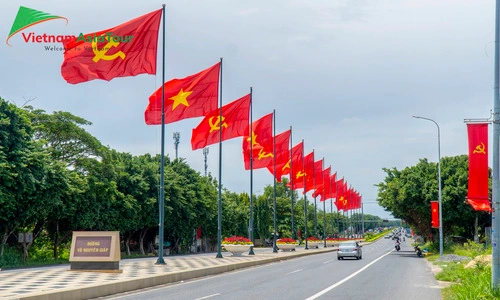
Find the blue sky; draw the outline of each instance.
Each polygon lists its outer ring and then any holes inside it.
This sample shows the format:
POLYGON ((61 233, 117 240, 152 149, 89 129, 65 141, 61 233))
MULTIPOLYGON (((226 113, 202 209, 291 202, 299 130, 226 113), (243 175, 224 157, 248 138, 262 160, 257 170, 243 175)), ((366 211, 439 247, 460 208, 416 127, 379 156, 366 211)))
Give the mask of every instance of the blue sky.
MULTIPOLYGON (((401 1, 387 0, 355 1, 342 0, 290 1, 173 0, 166 3, 166 79, 184 77, 211 66, 223 56, 223 104, 228 103, 244 95, 253 87, 254 120, 276 109, 277 134, 292 127, 294 144, 304 139, 306 154, 314 149, 316 159, 324 158, 326 164, 363 195, 366 213, 389 217, 375 202, 378 190, 374 185, 384 180, 383 168, 402 168, 416 164, 421 157, 437 162, 437 130, 433 123, 411 117, 417 115, 434 119, 441 127, 441 157, 467 154, 467 139, 464 118, 489 118, 493 103, 494 1, 479 0, 401 1)), ((63 52, 44 50, 44 44, 25 43, 19 34, 0 46, 0 96, 20 106, 28 99, 35 99, 29 104, 47 111, 68 111, 94 123, 86 129, 111 148, 137 155, 160 152, 160 127, 145 125, 144 114, 149 95, 161 86, 161 74, 114 79, 109 82, 96 80, 75 85, 67 84, 60 75, 63 52)), ((69 22, 54 20, 31 27, 24 32, 59 34, 88 33, 112 27, 161 7, 161 1, 95 1, 3 1, 0 13, 0 38, 5 41, 20 5, 66 17, 69 22)), ((224 142, 222 183, 234 192, 249 192, 249 172, 244 170, 240 138, 224 142)), ((174 157, 173 132, 180 132, 179 156, 184 157, 193 168, 203 173, 204 163, 202 150, 191 151, 191 131, 202 119, 196 118, 169 124, 166 128, 166 154, 174 157)), ((258 195, 266 184, 272 184, 272 176, 266 169, 254 170, 254 190, 258 195)), ((209 149, 208 171, 218 177, 218 145, 209 149)))

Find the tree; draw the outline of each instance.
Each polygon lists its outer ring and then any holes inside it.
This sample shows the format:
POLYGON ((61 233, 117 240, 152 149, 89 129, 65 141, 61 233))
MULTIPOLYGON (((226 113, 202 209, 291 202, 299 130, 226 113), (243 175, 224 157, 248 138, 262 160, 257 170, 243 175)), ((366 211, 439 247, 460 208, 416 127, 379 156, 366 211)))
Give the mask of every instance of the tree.
MULTIPOLYGON (((387 175, 383 182, 376 185, 379 190, 377 200, 382 207, 389 211, 397 218, 403 219, 421 235, 437 237, 437 233, 432 236, 430 202, 438 199, 437 163, 430 163, 425 159, 421 159, 417 165, 405 168, 401 172, 395 168, 389 169, 383 168, 387 175)), ((468 238, 473 238, 472 226, 476 213, 465 201, 467 193, 468 165, 468 158, 465 154, 459 156, 442 158, 441 163, 443 235, 453 236, 458 235, 468 238)), ((483 214, 481 220, 483 225, 487 224, 487 214, 483 214)))

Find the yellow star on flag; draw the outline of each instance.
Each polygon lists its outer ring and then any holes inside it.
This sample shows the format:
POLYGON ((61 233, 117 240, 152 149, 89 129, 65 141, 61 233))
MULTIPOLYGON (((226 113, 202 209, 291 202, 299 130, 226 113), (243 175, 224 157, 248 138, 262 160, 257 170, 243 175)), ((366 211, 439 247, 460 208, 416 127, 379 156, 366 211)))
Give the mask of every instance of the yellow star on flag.
POLYGON ((173 100, 172 111, 179 105, 181 104, 187 107, 189 104, 187 100, 187 98, 192 92, 193 91, 188 91, 184 92, 182 88, 181 89, 177 95, 169 98, 169 100, 173 100))

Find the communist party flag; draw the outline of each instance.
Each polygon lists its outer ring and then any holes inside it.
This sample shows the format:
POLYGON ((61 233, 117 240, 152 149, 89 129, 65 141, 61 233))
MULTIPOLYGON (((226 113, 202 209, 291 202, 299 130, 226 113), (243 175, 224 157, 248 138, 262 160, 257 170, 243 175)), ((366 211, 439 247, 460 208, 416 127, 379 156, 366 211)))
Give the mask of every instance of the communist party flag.
POLYGON ((88 34, 81 34, 77 37, 63 40, 64 54, 64 59, 61 69, 62 77, 69 83, 74 84, 99 79, 110 81, 114 78, 132 76, 140 74, 156 74, 156 63, 159 26, 163 9, 159 9, 112 28, 88 34))
POLYGON ((304 158, 303 167, 301 171, 300 169, 296 175, 296 180, 294 188, 304 188, 303 194, 304 193, 305 193, 312 189, 312 184, 308 184, 308 181, 312 181, 314 170, 314 151, 304 156, 304 158))
POLYGON ((274 146, 273 143, 275 143, 275 149, 274 154, 267 158, 267 160, 266 166, 270 173, 274 175, 274 158, 276 155, 276 178, 278 182, 281 182, 281 177, 278 177, 278 167, 277 163, 278 159, 284 160, 283 156, 289 156, 289 149, 291 130, 286 131, 281 133, 277 135, 271 140, 266 140, 266 143, 264 145, 264 149, 270 149, 272 150, 274 146))
POLYGON ((260 161, 272 155, 272 149, 264 149, 264 145, 267 140, 272 140, 273 133, 272 131, 273 117, 273 113, 269 113, 271 114, 266 115, 255 121, 251 125, 251 137, 249 136, 244 137, 242 144, 245 170, 250 170, 250 140, 252 143, 252 169, 264 168, 268 165, 260 163, 260 161))
POLYGON ((488 179, 488 124, 467 124, 469 151, 469 168, 468 191, 467 202, 476 210, 491 211, 489 196, 488 179))
POLYGON ((220 115, 220 109, 217 109, 206 115, 197 127, 192 130, 192 135, 191 140, 192 150, 203 148, 208 145, 218 143, 220 139, 220 130, 222 130, 222 141, 241 136, 245 136, 248 132, 249 115, 250 107, 250 94, 249 94, 222 107, 222 118, 220 115))
POLYGON ((330 182, 330 191, 329 195, 327 199, 330 198, 332 199, 337 197, 337 183, 336 179, 337 173, 335 173, 329 178, 330 182))
POLYGON ((304 186, 304 179, 302 178, 304 171, 303 167, 304 165, 303 161, 304 149, 304 143, 303 141, 292 147, 292 157, 288 163, 282 167, 282 170, 289 170, 290 177, 290 181, 287 185, 293 190, 300 188, 304 186), (301 182, 301 186, 297 187, 297 182, 301 182))
MULTIPOLYGON (((200 72, 181 79, 173 79, 165 83, 163 87, 164 91, 164 98, 165 124, 172 123, 184 119, 205 116, 218 108, 218 93, 220 66, 220 62, 211 67, 200 72)), ((162 86, 149 97, 149 103, 145 112, 145 122, 149 125, 156 125, 161 124, 162 92, 162 86)))
POLYGON ((439 228, 439 205, 438 201, 431 201, 431 227, 434 228, 439 228))
POLYGON ((320 196, 320 201, 324 201, 329 198, 330 192, 330 175, 331 167, 328 167, 321 172, 321 180, 322 184, 318 186, 317 187, 315 191, 312 195, 312 197, 315 197, 320 196))

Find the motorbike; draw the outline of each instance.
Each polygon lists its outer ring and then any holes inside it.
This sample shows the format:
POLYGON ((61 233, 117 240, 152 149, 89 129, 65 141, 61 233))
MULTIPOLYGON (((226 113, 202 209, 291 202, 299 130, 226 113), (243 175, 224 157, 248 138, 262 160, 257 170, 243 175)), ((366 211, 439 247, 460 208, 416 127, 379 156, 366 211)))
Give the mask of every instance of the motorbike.
POLYGON ((417 254, 418 257, 422 257, 422 252, 418 245, 416 247, 415 245, 415 250, 417 254))
POLYGON ((398 241, 395 246, 395 249, 398 251, 400 251, 400 245, 398 241))

